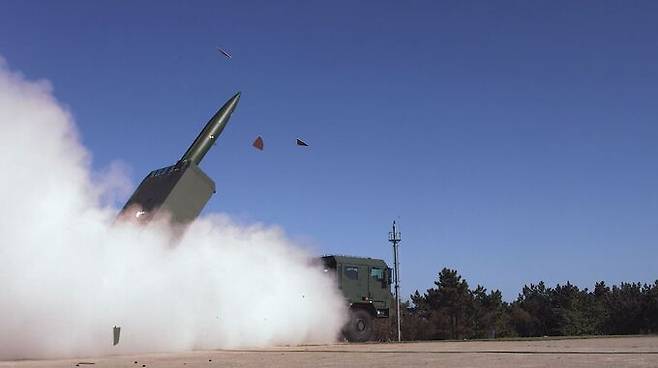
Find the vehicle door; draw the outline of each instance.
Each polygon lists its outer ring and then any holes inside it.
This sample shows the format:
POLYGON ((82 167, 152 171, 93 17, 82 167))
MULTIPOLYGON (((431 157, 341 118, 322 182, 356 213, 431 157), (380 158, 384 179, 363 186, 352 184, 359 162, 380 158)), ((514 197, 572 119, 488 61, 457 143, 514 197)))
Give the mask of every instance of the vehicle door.
POLYGON ((368 273, 369 271, 367 266, 352 264, 342 264, 342 281, 341 285, 344 294, 350 302, 363 302, 364 298, 368 297, 368 273))

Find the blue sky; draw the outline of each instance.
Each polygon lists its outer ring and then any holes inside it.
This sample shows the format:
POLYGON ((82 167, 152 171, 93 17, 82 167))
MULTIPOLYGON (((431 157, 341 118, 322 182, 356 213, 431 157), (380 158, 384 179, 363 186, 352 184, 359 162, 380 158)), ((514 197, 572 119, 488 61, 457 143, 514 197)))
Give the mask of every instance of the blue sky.
POLYGON ((514 299, 523 284, 543 280, 551 284, 570 280, 582 287, 592 287, 595 281, 652 281, 658 278, 658 173, 655 166, 658 153, 658 3, 646 1, 538 2, 387 1, 341 2, 202 2, 5 1, 0 6, 0 56, 31 79, 51 79, 56 97, 74 113, 83 142, 93 154, 93 168, 100 169, 117 159, 130 164, 135 185, 151 170, 176 162, 217 107, 238 90, 244 92, 236 113, 216 147, 205 157, 202 167, 216 182, 218 190, 205 211, 226 212, 243 221, 281 225, 293 238, 321 253, 350 254, 392 259, 387 233, 394 218, 402 224, 401 269, 403 295, 430 287, 441 267, 455 268, 471 283, 502 290, 506 299, 514 299), (250 145, 256 135, 263 135, 266 151, 256 152, 250 145), (304 137, 312 147, 303 150, 294 145, 296 136, 304 137), (217 45, 227 49, 235 56, 228 61, 216 52, 217 45))

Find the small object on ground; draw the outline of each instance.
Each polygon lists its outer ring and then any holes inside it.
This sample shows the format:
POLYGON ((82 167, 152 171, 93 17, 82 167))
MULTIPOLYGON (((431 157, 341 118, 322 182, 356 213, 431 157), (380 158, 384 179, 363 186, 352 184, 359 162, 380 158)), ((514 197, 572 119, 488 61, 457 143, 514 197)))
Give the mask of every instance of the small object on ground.
POLYGON ((134 361, 134 364, 138 364, 138 361, 134 361))
POLYGON ((221 48, 217 47, 218 52, 219 51, 225 56, 230 59, 231 57, 232 59, 232 55, 230 54, 225 50, 221 48))
POLYGON ((120 336, 120 332, 121 328, 117 326, 114 326, 113 329, 113 346, 116 346, 119 342, 120 336))
POLYGON ((93 365, 96 363, 92 362, 79 362, 75 365, 77 366, 82 365, 93 365))
POLYGON ((301 139, 299 138, 296 139, 296 144, 299 146, 309 146, 308 144, 301 139))
POLYGON ((263 140, 261 136, 259 136, 253 141, 252 146, 255 147, 257 149, 262 151, 264 148, 264 144, 263 140))

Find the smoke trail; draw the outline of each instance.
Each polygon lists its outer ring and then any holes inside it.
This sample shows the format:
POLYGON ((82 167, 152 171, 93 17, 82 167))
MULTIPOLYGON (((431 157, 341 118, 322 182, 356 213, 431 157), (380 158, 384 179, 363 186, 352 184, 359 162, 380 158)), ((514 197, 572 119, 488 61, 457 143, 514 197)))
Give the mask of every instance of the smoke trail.
POLYGON ((107 189, 126 180, 111 174, 92 180, 89 154, 79 142, 71 116, 54 98, 48 81, 28 81, 0 60, 0 252, 0 359, 60 357, 150 351, 174 351, 209 348, 256 346, 334 341, 343 322, 343 301, 331 280, 316 267, 310 265, 311 256, 291 245, 280 228, 257 225, 239 227, 225 215, 210 215, 194 223, 176 248, 170 246, 167 228, 161 223, 141 229, 128 223, 112 225, 117 209, 101 205, 107 189), (112 325, 122 326, 121 343, 112 348, 112 325))

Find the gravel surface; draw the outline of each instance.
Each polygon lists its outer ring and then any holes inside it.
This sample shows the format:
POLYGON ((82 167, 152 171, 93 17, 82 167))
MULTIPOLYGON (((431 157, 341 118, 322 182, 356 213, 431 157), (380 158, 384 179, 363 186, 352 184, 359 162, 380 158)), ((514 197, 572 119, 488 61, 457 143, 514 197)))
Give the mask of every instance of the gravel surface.
POLYGON ((400 367, 404 366, 459 367, 648 367, 658 367, 658 336, 643 337, 607 337, 601 338, 498 341, 460 341, 369 344, 344 344, 253 349, 200 351, 180 353, 166 353, 57 360, 33 360, 0 362, 0 367, 114 367, 289 367, 400 367))

